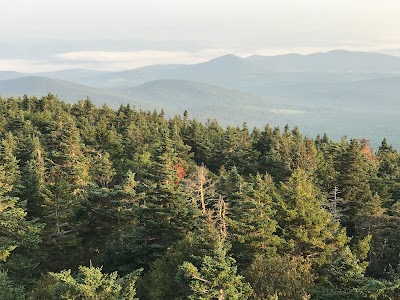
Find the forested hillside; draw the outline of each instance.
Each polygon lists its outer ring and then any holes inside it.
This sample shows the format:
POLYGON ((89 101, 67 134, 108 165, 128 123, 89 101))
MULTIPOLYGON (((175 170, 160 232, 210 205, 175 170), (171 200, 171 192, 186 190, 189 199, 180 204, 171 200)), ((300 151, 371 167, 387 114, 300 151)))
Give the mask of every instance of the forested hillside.
POLYGON ((190 118, 190 112, 167 119, 162 111, 146 112, 125 105, 116 110, 106 107, 97 107, 88 100, 73 104, 65 103, 50 94, 42 98, 29 97, 0 99, 0 299, 136 299, 145 300, 202 299, 273 300, 400 299, 400 154, 383 139, 380 149, 372 150, 367 140, 349 140, 333 141, 322 133, 314 139, 302 135, 298 128, 274 128, 222 127, 215 120, 204 123, 190 118))

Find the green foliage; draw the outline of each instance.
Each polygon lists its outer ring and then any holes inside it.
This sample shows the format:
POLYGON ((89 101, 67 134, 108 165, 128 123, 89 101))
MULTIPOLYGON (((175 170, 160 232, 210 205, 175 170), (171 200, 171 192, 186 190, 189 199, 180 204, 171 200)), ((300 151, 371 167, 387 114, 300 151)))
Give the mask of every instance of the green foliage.
POLYGON ((230 213, 229 214, 228 225, 231 234, 230 239, 232 243, 232 251, 241 267, 247 267, 254 259, 257 254, 270 254, 275 253, 277 249, 283 241, 276 233, 278 226, 276 219, 276 202, 279 197, 273 183, 272 178, 268 175, 263 176, 257 175, 249 185, 243 188, 244 191, 235 193, 236 195, 227 196, 230 213))
POLYGON ((96 183, 101 187, 109 187, 110 183, 112 182, 113 178, 116 174, 111 161, 110 158, 110 154, 107 152, 103 153, 97 153, 96 157, 94 159, 91 169, 91 173, 92 180, 96 183))
POLYGON ((337 160, 339 175, 339 188, 342 192, 341 196, 344 200, 342 222, 347 228, 349 234, 360 236, 362 235, 362 225, 360 224, 363 220, 365 210, 363 211, 363 207, 372 201, 373 196, 370 185, 370 181, 371 175, 374 170, 375 166, 374 162, 371 158, 366 145, 361 145, 358 140, 351 140, 349 144, 344 146, 337 160))
POLYGON ((118 277, 117 273, 105 274, 102 272, 102 268, 88 267, 80 266, 77 276, 73 277, 70 270, 57 273, 50 273, 50 277, 44 279, 30 295, 30 299, 44 299, 42 297, 49 299, 67 299, 108 300, 124 300, 126 299, 135 300, 136 290, 135 285, 138 277, 141 271, 139 270, 122 277, 118 277))
POLYGON ((400 154, 384 140, 375 155, 365 140, 357 140, 334 142, 325 135, 314 140, 302 136, 298 128, 270 128, 248 130, 247 126, 222 128, 215 119, 204 123, 188 118, 188 114, 167 119, 163 111, 145 112, 122 104, 117 111, 106 106, 96 107, 89 99, 73 104, 62 103, 52 94, 42 98, 26 97, 0 100, 0 268, 8 272, 0 274, 0 294, 22 300, 24 288, 30 299, 132 299, 137 280, 138 294, 142 300, 212 299, 376 299, 398 299, 398 287, 400 204, 400 154), (78 272, 60 270, 75 269, 89 260, 105 269, 81 267, 78 272), (339 190, 334 207, 330 194, 336 186, 339 190), (134 270, 142 267, 144 271, 141 278, 134 270))
POLYGON ((7 176, 4 178, 5 182, 4 183, 14 187, 14 189, 19 186, 20 172, 18 162, 14 154, 16 147, 16 142, 11 132, 8 132, 5 139, 2 140, 0 148, 0 161, 4 168, 7 172, 7 176))
POLYGON ((25 293, 23 288, 17 285, 13 282, 10 279, 5 272, 0 270, 0 300, 24 300, 25 298, 25 293))
POLYGON ((179 276, 181 276, 183 280, 187 281, 190 290, 188 299, 206 300, 219 299, 244 299, 242 300, 248 299, 252 292, 250 285, 244 282, 243 277, 237 274, 237 268, 235 265, 235 260, 227 255, 226 247, 222 241, 219 241, 214 250, 212 256, 204 256, 200 267, 197 267, 190 262, 184 262, 181 266, 179 276))
POLYGON ((138 282, 138 293, 141 299, 161 300, 186 299, 188 292, 187 282, 178 276, 180 267, 184 261, 190 261, 200 266, 203 257, 211 252, 217 242, 215 228, 209 228, 205 223, 203 229, 195 233, 191 233, 187 235, 173 247, 168 250, 163 257, 158 259, 153 262, 148 273, 138 282))
POLYGON ((301 257, 295 256, 266 256, 258 255, 246 271, 246 278, 253 288, 254 292, 252 299, 258 300, 267 299, 300 300, 309 299, 309 295, 312 290, 314 282, 314 275, 312 274, 310 262, 301 257))
POLYGON ((338 225, 340 224, 332 220, 332 216, 324 207, 326 200, 317 187, 312 182, 306 172, 301 169, 296 169, 287 183, 282 183, 281 188, 283 197, 279 204, 278 213, 279 224, 282 229, 283 237, 286 241, 289 252, 298 255, 312 259, 317 265, 321 265, 329 261, 332 254, 343 248, 347 241, 345 230, 338 225))
POLYGON ((253 141, 246 124, 244 124, 242 129, 233 127, 227 127, 221 138, 221 142, 217 146, 215 150, 214 156, 211 160, 215 166, 222 166, 221 162, 223 162, 224 167, 229 168, 236 167, 241 174, 248 174, 253 173, 257 168, 259 153, 253 147, 253 141))
POLYGON ((368 277, 359 287, 354 290, 363 297, 367 299, 382 300, 400 300, 400 279, 393 282, 382 280, 381 281, 372 279, 368 277))
POLYGON ((25 203, 18 202, 18 198, 8 196, 8 193, 12 190, 12 186, 7 183, 6 174, 2 166, 0 166, 0 268, 4 268, 9 270, 11 275, 17 278, 21 276, 21 281, 30 277, 38 263, 35 253, 41 241, 40 234, 42 227, 37 222, 27 220, 27 214, 25 210, 25 203))

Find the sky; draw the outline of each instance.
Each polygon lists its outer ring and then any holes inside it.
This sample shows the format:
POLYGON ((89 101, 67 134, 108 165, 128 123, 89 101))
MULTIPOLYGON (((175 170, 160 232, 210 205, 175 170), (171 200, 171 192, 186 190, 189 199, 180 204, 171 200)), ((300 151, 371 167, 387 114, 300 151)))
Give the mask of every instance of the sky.
POLYGON ((271 55, 290 53, 305 54, 340 49, 363 51, 385 51, 392 54, 400 54, 400 1, 395 0, 211 0, 57 0, 0 0, 0 70, 9 70, 29 73, 79 68, 93 69, 109 71, 130 69, 153 64, 198 63, 229 53, 244 57, 254 54, 271 55))

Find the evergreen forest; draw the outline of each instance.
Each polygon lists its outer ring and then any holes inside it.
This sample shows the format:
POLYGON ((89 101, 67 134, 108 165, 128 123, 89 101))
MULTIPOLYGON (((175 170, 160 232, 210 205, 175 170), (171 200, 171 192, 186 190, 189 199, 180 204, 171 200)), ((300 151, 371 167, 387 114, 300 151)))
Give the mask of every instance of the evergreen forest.
POLYGON ((45 97, 0 98, 0 300, 46 299, 141 300, 304 300, 308 299, 329 300, 400 300, 400 153, 383 137, 379 149, 372 149, 367 140, 342 138, 333 142, 324 132, 314 138, 302 135, 298 128, 280 127, 249 128, 245 125, 222 127, 217 120, 201 122, 190 117, 190 111, 170 118, 161 111, 143 111, 125 104, 116 109, 95 106, 88 98, 71 105, 50 94, 45 97))

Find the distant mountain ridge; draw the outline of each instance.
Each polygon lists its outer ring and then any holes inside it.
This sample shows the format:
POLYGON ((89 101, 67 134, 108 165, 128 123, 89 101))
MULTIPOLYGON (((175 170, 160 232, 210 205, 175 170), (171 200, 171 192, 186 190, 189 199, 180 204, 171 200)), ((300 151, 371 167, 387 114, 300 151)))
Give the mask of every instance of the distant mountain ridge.
POLYGON ((394 144, 400 145, 397 115, 400 110, 400 57, 377 53, 337 50, 324 53, 315 53, 307 55, 289 54, 274 56, 265 56, 255 55, 244 58, 229 54, 202 63, 189 65, 156 65, 116 72, 108 72, 75 69, 41 73, 37 76, 7 71, 0 72, 0 95, 5 96, 27 94, 41 96, 50 92, 56 94, 63 100, 75 101, 89 97, 99 105, 106 103, 113 107, 117 107, 122 103, 130 103, 144 109, 163 109, 170 114, 181 113, 186 109, 193 115, 202 119, 217 118, 224 124, 239 124, 246 121, 251 125, 263 126, 267 122, 278 125, 288 124, 301 126, 305 132, 313 135, 325 131, 339 139, 341 134, 370 138, 376 146, 384 135, 392 139, 394 144))
POLYGON ((373 72, 378 73, 393 72, 400 73, 400 57, 380 53, 360 52, 355 52, 343 50, 335 50, 324 53, 314 53, 306 55, 294 54, 290 54, 274 56, 264 56, 254 55, 245 59, 259 65, 265 65, 270 71, 285 72, 366 72, 368 73, 373 72))
MULTIPOLYGON (((112 87, 116 88, 136 86, 150 81, 162 79, 178 79, 196 81, 211 84, 217 84, 235 88, 247 80, 259 80, 277 73, 338 73, 369 74, 383 73, 400 75, 400 57, 380 53, 360 52, 354 52, 342 50, 335 50, 324 53, 315 53, 306 55, 296 54, 289 54, 269 56, 254 55, 244 58, 229 54, 201 63, 189 65, 155 65, 129 70, 113 72, 74 69, 70 70, 62 70, 54 72, 45 72, 30 74, 69 81, 81 84, 100 87, 112 87)), ((0 79, 10 79, 25 76, 27 74, 10 74, 8 78, 0 71, 0 79)))
POLYGON ((238 89, 245 82, 252 80, 260 80, 277 73, 295 73, 306 72, 313 73, 317 72, 328 73, 351 73, 358 74, 363 73, 367 74, 378 73, 400 74, 400 57, 377 53, 353 52, 338 50, 325 53, 316 53, 307 55, 291 54, 272 56, 251 56, 243 58, 230 54, 219 57, 203 63, 188 65, 158 65, 117 72, 113 72, 98 76, 87 84, 92 84, 97 79, 96 86, 107 87, 124 87, 142 84, 149 81, 161 79, 177 79, 197 81, 209 84, 216 84, 238 89))

